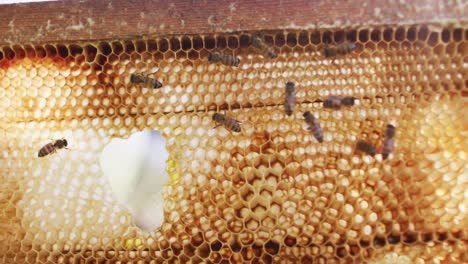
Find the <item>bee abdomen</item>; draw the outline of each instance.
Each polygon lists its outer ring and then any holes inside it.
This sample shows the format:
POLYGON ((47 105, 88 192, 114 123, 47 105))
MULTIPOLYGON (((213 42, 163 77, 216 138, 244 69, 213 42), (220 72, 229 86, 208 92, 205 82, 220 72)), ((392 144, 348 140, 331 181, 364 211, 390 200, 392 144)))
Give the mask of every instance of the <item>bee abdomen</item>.
POLYGON ((224 56, 223 54, 223 61, 222 59, 223 64, 224 64, 228 66, 238 66, 240 62, 240 60, 236 57, 232 55, 225 54, 224 56))
POLYGON ((341 106, 341 98, 339 97, 335 97, 331 96, 326 99, 325 100, 323 103, 323 107, 333 109, 339 109, 341 106))
POLYGON ((236 124, 233 128, 232 130, 235 132, 241 132, 241 128, 239 124, 236 124))
POLYGON ((388 124, 385 132, 385 136, 382 151, 382 155, 383 159, 387 159, 389 155, 389 154, 393 152, 395 147, 394 146, 395 127, 391 124, 388 124))
POLYGON ((294 83, 290 82, 289 81, 286 85, 285 93, 286 95, 284 105, 286 114, 290 117, 293 113, 296 101, 294 89, 294 83))
POLYGON ((234 119, 230 118, 225 121, 225 125, 228 129, 233 131, 236 132, 241 132, 241 128, 239 123, 234 119))
POLYGON ((45 151, 42 147, 38 153, 38 157, 43 157, 47 155, 46 151, 45 151))
POLYGON ((383 149, 382 151, 382 155, 383 159, 387 159, 390 154, 394 151, 394 139, 392 138, 386 138, 384 141, 383 149))
POLYGON ((345 55, 349 53, 348 46, 346 44, 342 44, 342 45, 337 47, 337 53, 340 55, 345 55))
POLYGON ((214 53, 210 53, 208 56, 208 60, 212 62, 220 62, 225 65, 237 67, 239 65, 240 61, 241 60, 237 57, 233 55, 227 54, 214 53))
POLYGON ((48 155, 54 151, 55 149, 55 145, 54 147, 53 143, 48 143, 48 144, 44 146, 40 149, 38 153, 38 157, 43 157, 48 155))
POLYGON ((284 105, 285 107, 285 113, 289 116, 291 116, 293 113, 293 107, 287 99, 284 105))
POLYGON ((354 104, 355 98, 353 97, 348 97, 334 96, 330 96, 323 102, 323 106, 326 108, 333 109, 339 109, 343 106, 353 106, 354 104))
POLYGON ((159 81, 154 79, 150 80, 152 81, 152 84, 153 88, 158 89, 162 87, 162 83, 159 81))
POLYGON ((389 124, 388 123, 387 128, 385 133, 385 137, 388 138, 393 138, 395 135, 395 127, 393 125, 389 124))
POLYGON ((323 141, 323 131, 320 125, 315 119, 315 118, 310 111, 306 111, 303 115, 307 124, 309 125, 308 129, 317 140, 318 142, 322 143, 323 141))
POLYGON ((347 42, 329 47, 325 47, 324 50, 324 56, 327 57, 334 57, 338 55, 345 55, 351 52, 355 49, 356 49, 356 44, 353 42, 347 42))
POLYGON ((314 123, 314 126, 310 128, 314 136, 317 140, 318 142, 322 143, 323 141, 323 131, 319 123, 314 123))

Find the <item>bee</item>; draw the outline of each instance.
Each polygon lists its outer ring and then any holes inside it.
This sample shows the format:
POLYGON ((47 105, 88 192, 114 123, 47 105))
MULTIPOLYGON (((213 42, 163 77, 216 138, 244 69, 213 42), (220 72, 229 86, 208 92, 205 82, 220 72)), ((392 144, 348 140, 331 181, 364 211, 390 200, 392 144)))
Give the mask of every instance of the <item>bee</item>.
POLYGON ((216 128, 222 125, 229 131, 240 132, 241 132, 241 127, 240 125, 242 122, 232 118, 220 113, 214 113, 212 117, 213 121, 214 121, 218 124, 213 128, 216 128))
POLYGON ((238 66, 240 62, 240 58, 233 55, 220 53, 221 52, 213 52, 208 55, 208 60, 214 62, 220 62, 225 65, 237 67, 238 66))
POLYGON ((38 153, 38 157, 43 157, 57 152, 58 149, 66 148, 68 144, 66 139, 59 139, 45 145, 40 149, 38 153))
POLYGON ((286 114, 289 116, 291 116, 294 110, 295 105, 296 101, 295 94, 295 84, 292 82, 288 82, 286 83, 285 92, 286 96, 284 104, 286 114))
POLYGON ((374 146, 370 143, 366 141, 362 140, 359 140, 357 144, 356 149, 359 151, 361 151, 369 155, 374 156, 376 152, 374 146))
POLYGON ((130 79, 131 83, 138 84, 143 84, 145 88, 146 87, 150 87, 156 89, 158 89, 162 87, 162 83, 159 81, 155 79, 149 77, 142 74, 131 74, 131 78, 130 79))
POLYGON ((252 36, 252 45, 259 50, 262 55, 263 56, 267 58, 273 59, 277 57, 277 55, 272 47, 268 46, 265 42, 263 34, 257 34, 252 36))
POLYGON ((353 106, 354 104, 355 98, 353 97, 349 97, 333 96, 329 96, 323 103, 323 107, 337 110, 341 108, 341 106, 353 106))
POLYGON ((309 125, 308 129, 314 136, 317 140, 318 142, 322 143, 323 141, 323 131, 319 123, 317 122, 316 121, 315 117, 312 115, 310 111, 306 111, 303 115, 307 124, 309 125))
POLYGON ((382 151, 382 155, 383 159, 387 159, 389 155, 389 154, 393 152, 395 148, 394 144, 395 128, 392 124, 387 124, 383 145, 382 151))
POLYGON ((347 41, 344 42, 339 44, 333 45, 328 46, 324 48, 324 56, 327 58, 333 57, 333 61, 338 55, 345 55, 351 52, 356 49, 356 43, 347 41))

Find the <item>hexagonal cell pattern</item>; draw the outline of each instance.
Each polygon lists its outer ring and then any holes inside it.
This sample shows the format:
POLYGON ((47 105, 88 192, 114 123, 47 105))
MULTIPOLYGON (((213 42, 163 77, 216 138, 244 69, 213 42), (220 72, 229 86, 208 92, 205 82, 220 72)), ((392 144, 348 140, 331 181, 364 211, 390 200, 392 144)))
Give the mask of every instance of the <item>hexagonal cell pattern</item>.
POLYGON ((333 30, 264 32, 265 43, 278 55, 275 59, 265 58, 252 44, 251 37, 255 32, 214 35, 179 36, 80 43, 52 43, 41 45, 14 45, 0 47, 0 122, 1 126, 0 259, 3 263, 91 263, 99 262, 204 263, 460 263, 468 261, 467 165, 468 135, 467 73, 468 36, 466 26, 448 24, 333 30), (115 201, 99 166, 99 154, 112 137, 125 137, 143 129, 158 129, 165 138, 170 156, 166 167, 172 180, 164 189, 165 222, 148 235, 137 229, 130 214, 115 201), (213 129, 212 114, 218 111, 241 121, 242 133, 232 133, 224 128, 213 129), (66 138, 71 148, 45 158, 37 158, 37 151, 50 140, 66 138), (354 51, 334 59, 322 56, 325 47, 346 40, 357 44, 354 51), (310 110, 323 128, 324 142, 319 144, 307 130, 302 113, 310 110), (242 60, 238 68, 210 63, 206 57, 214 51, 237 55, 242 60), (381 154, 387 123, 396 125, 395 150, 387 160, 381 154), (289 80, 296 84, 296 108, 290 117, 284 111, 284 86, 289 80), (355 97, 355 105, 338 109, 323 108, 323 101, 330 95, 355 97), (129 82, 132 73, 149 74, 163 84, 162 89, 151 89, 129 82), (354 150, 360 138, 370 142, 378 151, 374 157, 354 150))

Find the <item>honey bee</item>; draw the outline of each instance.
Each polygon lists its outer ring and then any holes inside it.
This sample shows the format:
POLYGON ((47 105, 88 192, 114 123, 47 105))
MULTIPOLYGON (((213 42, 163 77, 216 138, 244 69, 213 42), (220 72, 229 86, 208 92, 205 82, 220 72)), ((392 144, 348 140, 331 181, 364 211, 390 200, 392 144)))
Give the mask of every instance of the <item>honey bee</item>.
POLYGON ((259 50, 262 55, 263 56, 267 58, 273 59, 277 57, 277 55, 272 47, 268 46, 265 42, 263 34, 257 34, 252 36, 252 45, 259 50))
POLYGON ((240 125, 242 122, 232 118, 220 113, 214 113, 212 117, 213 121, 214 121, 218 124, 213 128, 216 128, 222 125, 229 131, 240 132, 241 132, 241 127, 240 125))
POLYGON ((294 110, 295 105, 296 101, 295 94, 295 84, 292 82, 288 82, 286 83, 285 92, 286 96, 284 104, 286 114, 289 116, 291 116, 294 110))
POLYGON ((366 141, 362 140, 359 140, 357 144, 356 149, 359 151, 361 151, 369 155, 374 156, 376 152, 374 146, 370 143, 366 141))
POLYGON ((159 81, 155 79, 149 77, 142 74, 131 74, 131 78, 130 79, 131 83, 138 84, 143 84, 144 87, 150 87, 156 89, 158 89, 162 87, 162 83, 159 81))
POLYGON ((328 46, 324 48, 324 56, 327 58, 333 57, 333 61, 338 55, 345 55, 351 52, 356 49, 356 43, 347 41, 344 42, 339 44, 333 45, 328 46))
POLYGON ((38 153, 38 157, 42 157, 55 153, 59 149, 66 148, 68 144, 66 139, 59 139, 45 145, 40 149, 38 153))
POLYGON ((316 121, 315 117, 312 115, 310 111, 306 111, 303 115, 307 124, 309 125, 308 130, 310 130, 310 131, 317 140, 318 142, 322 143, 323 141, 323 131, 319 123, 317 122, 316 121))
POLYGON ((208 55, 208 60, 214 62, 220 62, 225 65, 237 67, 238 66, 240 62, 240 58, 233 55, 227 54, 223 54, 219 52, 213 52, 208 55))
POLYGON ((353 97, 349 97, 333 96, 329 96, 323 103, 323 107, 337 110, 341 108, 341 106, 353 106, 354 104, 355 98, 353 97))
POLYGON ((395 147, 394 145, 395 127, 391 124, 387 124, 383 145, 382 151, 382 155, 383 159, 387 159, 389 155, 389 154, 393 152, 395 147))

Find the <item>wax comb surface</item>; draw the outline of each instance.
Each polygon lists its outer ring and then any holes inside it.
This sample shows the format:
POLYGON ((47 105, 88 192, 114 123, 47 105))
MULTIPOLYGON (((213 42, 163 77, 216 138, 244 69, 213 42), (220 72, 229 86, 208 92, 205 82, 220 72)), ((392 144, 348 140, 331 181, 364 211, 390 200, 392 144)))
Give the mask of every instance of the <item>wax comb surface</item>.
POLYGON ((0 123, 2 128, 0 191, 0 258, 4 263, 57 263, 105 261, 177 261, 181 263, 269 262, 339 263, 364 262, 431 263, 435 258, 443 264, 467 261, 467 178, 468 120, 466 59, 468 45, 465 26, 438 25, 440 32, 423 25, 355 29, 264 32, 265 41, 278 55, 276 59, 264 58, 249 40, 250 32, 215 35, 190 35, 110 41, 3 46, 0 50, 0 123), (99 155, 113 137, 127 138, 132 132, 156 128, 166 140, 169 153, 168 170, 172 180, 164 189, 165 223, 150 234, 144 234, 134 226, 132 218, 115 200, 99 166, 99 155), (345 36, 356 44, 356 50, 333 60, 322 53, 329 40, 345 36), (217 111, 242 121, 242 133, 231 133, 223 128, 213 129, 212 116, 217 111), (70 149, 39 159, 35 157, 40 147, 54 138, 67 138, 70 149), (386 161, 380 155, 386 124, 396 124, 395 150, 386 161), (214 49, 241 57, 239 68, 208 62, 207 57, 214 49), (324 143, 319 143, 310 135, 302 116, 307 111, 314 113, 324 132, 324 143), (131 73, 150 73, 164 85, 159 89, 149 89, 130 83, 131 73), (336 110, 323 108, 323 101, 330 95, 356 97, 354 105, 336 110), (298 86, 293 116, 284 112, 284 86, 289 80, 298 86), (375 158, 354 150, 358 140, 365 140, 376 146, 375 158))

